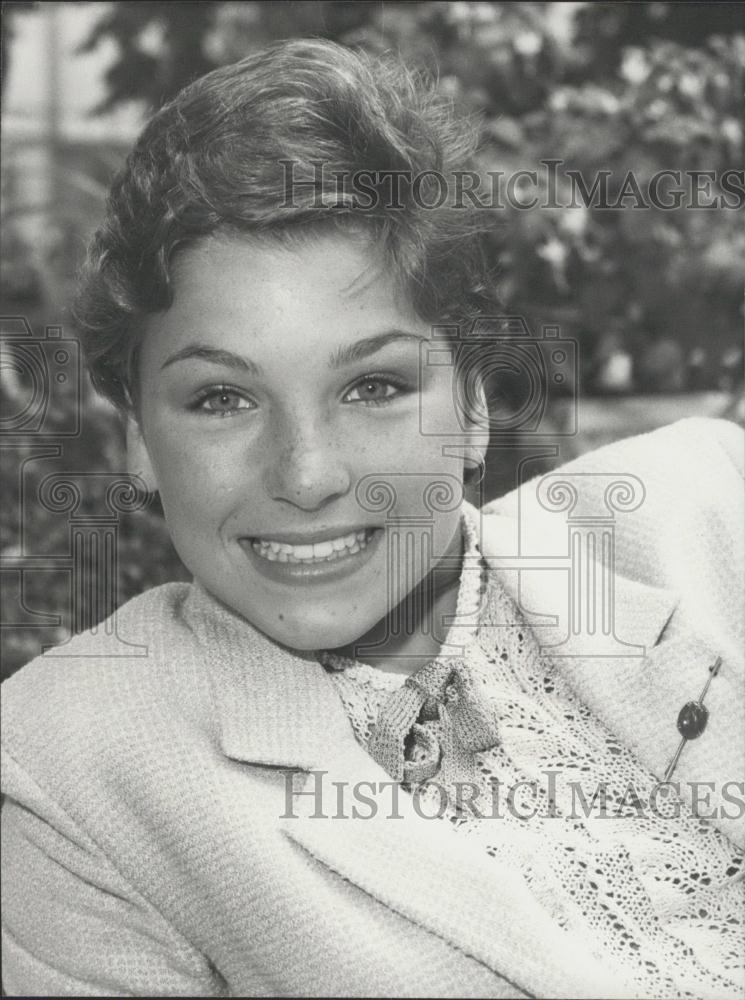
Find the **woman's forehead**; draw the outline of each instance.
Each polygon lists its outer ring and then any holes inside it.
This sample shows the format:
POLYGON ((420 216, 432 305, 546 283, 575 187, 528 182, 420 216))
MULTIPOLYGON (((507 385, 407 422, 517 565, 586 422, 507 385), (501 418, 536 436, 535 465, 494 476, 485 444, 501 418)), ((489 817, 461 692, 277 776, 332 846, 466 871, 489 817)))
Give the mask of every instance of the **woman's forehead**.
POLYGON ((206 240, 182 253, 173 268, 173 305, 146 322, 146 330, 171 343, 191 338, 198 333, 201 340, 221 340, 239 333, 254 340, 302 334, 305 341, 342 342, 400 328, 425 335, 429 326, 417 316, 392 274, 385 267, 373 243, 338 233, 290 243, 243 238, 206 240))
POLYGON ((325 292, 348 298, 359 295, 369 283, 380 282, 386 284, 394 281, 394 275, 389 271, 381 254, 371 239, 344 233, 319 233, 302 238, 282 236, 256 238, 252 235, 233 237, 219 235, 203 240, 186 250, 176 258, 173 268, 173 283, 176 294, 184 289, 180 286, 218 278, 223 285, 233 282, 235 294, 247 291, 247 280, 265 285, 286 285, 290 293, 299 286, 314 285, 325 292))

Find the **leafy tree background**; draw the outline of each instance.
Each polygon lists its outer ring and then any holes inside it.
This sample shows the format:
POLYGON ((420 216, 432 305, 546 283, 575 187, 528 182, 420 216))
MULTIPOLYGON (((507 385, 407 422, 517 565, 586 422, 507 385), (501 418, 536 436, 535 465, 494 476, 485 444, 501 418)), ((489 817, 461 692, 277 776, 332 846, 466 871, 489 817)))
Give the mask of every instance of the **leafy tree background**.
MULTIPOLYGON (((278 38, 315 35, 372 50, 399 50, 405 59, 432 68, 444 88, 482 118, 480 164, 484 170, 535 170, 542 159, 558 158, 590 180, 601 170, 612 169, 611 198, 629 169, 642 187, 657 170, 708 170, 719 175, 743 163, 741 112, 745 42, 743 6, 736 3, 596 3, 575 5, 567 30, 559 31, 546 3, 434 2, 154 2, 110 2, 82 47, 88 51, 113 40, 118 55, 106 74, 106 98, 91 114, 133 101, 152 111, 195 77, 278 38)), ((603 210, 578 208, 503 211, 493 250, 500 269, 499 290, 507 312, 525 314, 536 331, 542 322, 560 323, 564 335, 577 338, 582 348, 581 389, 586 394, 607 392, 599 373, 613 351, 624 351, 633 359, 633 390, 649 393, 736 387, 741 378, 741 267, 745 246, 741 212, 722 210, 603 210), (698 351, 695 372, 688 361, 698 351)), ((59 152, 62 173, 78 192, 54 213, 48 265, 40 275, 13 224, 12 210, 4 209, 2 315, 27 315, 38 334, 47 323, 59 323, 84 243, 100 216, 104 192, 125 151, 104 145, 95 151, 69 142, 59 152)), ((70 584, 64 570, 25 573, 3 575, 3 608, 58 613, 60 623, 41 625, 32 612, 26 624, 3 629, 6 675, 46 645, 63 640, 70 630, 70 584)), ((18 503, 19 469, 33 453, 33 439, 7 451, 0 517, 5 558, 67 551, 69 523, 38 504, 18 503)), ((121 517, 117 598, 119 603, 157 583, 187 577, 168 541, 158 510, 150 509, 121 517)), ((124 469, 122 430, 117 416, 83 383, 82 435, 65 443, 65 462, 74 472, 124 469)), ((13 20, 39 4, 3 4, 3 71, 12 57, 13 20)), ((4 370, 2 403, 12 412, 29 392, 21 373, 4 370)), ((61 390, 52 397, 46 428, 65 428, 74 399, 61 390)), ((512 485, 507 471, 490 469, 489 490, 493 496, 512 485)), ((89 482, 84 503, 93 512, 102 503, 104 487, 89 482)), ((49 467, 37 461, 25 487, 32 496, 49 467)), ((575 442, 578 449, 603 440, 599 434, 575 442)), ((618 437, 637 428, 627 424, 614 431, 618 437)))

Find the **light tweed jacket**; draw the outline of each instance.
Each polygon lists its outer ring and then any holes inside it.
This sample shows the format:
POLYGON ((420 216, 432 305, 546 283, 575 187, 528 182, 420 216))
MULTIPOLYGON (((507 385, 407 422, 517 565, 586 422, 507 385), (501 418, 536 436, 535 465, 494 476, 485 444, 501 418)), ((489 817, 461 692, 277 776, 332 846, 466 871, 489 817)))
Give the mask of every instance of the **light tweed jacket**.
MULTIPOLYGON (((611 970, 582 959, 584 946, 556 924, 517 876, 493 858, 475 856, 447 825, 417 817, 401 795, 400 818, 353 819, 343 799, 355 781, 386 782, 387 776, 358 745, 334 688, 315 658, 283 650, 193 586, 172 583, 130 601, 117 616, 117 638, 102 628, 32 662, 3 686, 4 978, 9 995, 464 996, 610 997, 636 995, 611 970), (302 795, 286 818, 286 768, 299 768, 298 789, 317 788, 309 770, 323 771, 322 817, 314 816, 318 799, 302 795)), ((680 705, 697 697, 715 654, 724 662, 706 697, 711 719, 704 735, 686 747, 675 775, 679 781, 745 781, 743 670, 743 434, 735 425, 718 421, 692 420, 594 452, 565 467, 562 474, 582 474, 581 515, 604 512, 608 473, 638 476, 646 493, 639 509, 616 515, 616 634, 648 655, 588 657, 588 637, 573 636, 570 657, 556 658, 588 705, 660 777, 679 740, 675 724, 680 705)), ((558 618, 535 629, 548 645, 567 635, 567 515, 550 514, 535 502, 535 483, 492 505, 483 519, 483 549, 525 610, 558 618), (519 556, 558 557, 557 568, 516 571, 510 559, 519 556)), ((722 830, 742 846, 743 818, 721 821, 722 830)))

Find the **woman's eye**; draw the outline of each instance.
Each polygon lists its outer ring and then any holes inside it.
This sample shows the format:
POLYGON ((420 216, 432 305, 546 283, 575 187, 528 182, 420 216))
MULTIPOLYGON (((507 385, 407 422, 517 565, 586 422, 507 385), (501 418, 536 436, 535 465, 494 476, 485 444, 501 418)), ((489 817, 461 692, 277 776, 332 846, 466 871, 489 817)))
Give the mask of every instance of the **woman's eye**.
POLYGON ((344 398, 346 402, 376 404, 385 403, 397 397, 404 387, 387 378, 379 377, 368 377, 361 380, 347 392, 344 398))
POLYGON ((211 414, 222 416, 231 415, 237 411, 254 409, 255 405, 245 398, 241 393, 236 390, 225 387, 210 391, 202 395, 195 401, 194 409, 211 414))

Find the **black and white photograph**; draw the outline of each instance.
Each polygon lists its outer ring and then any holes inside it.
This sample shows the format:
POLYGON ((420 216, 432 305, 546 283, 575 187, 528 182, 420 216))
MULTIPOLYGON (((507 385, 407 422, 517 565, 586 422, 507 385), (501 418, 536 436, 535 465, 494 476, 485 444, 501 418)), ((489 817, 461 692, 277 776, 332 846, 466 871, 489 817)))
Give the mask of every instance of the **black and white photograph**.
POLYGON ((15 997, 533 998, 540 1000, 745 1000, 745 341, 743 336, 745 4, 718 2, 484 2, 480 0, 31 0, 3 3, 0 198, 0 650, 2 654, 2 996, 15 997))

